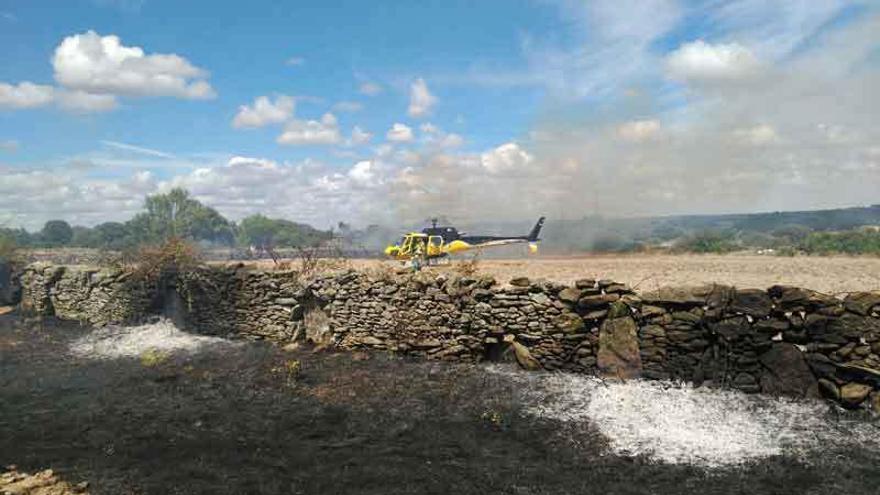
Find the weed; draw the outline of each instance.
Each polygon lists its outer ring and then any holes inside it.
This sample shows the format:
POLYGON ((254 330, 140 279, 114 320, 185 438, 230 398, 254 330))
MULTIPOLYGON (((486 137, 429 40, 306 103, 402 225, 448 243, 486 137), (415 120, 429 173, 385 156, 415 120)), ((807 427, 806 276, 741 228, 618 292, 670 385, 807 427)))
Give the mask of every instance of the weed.
POLYGON ((289 387, 293 387, 301 374, 302 368, 301 361, 294 359, 284 361, 281 365, 272 368, 271 371, 273 374, 278 375, 284 380, 285 386, 289 387))
POLYGON ((155 367, 167 361, 169 357, 169 353, 157 350, 158 349, 149 349, 140 354, 140 361, 143 366, 148 367, 155 367))

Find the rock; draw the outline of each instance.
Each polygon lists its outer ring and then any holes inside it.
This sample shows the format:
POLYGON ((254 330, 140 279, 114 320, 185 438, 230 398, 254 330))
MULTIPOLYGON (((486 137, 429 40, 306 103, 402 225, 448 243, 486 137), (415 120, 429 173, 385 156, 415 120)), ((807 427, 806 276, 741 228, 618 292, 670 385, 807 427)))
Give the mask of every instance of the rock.
POLYGON ((493 297, 493 293, 489 290, 480 288, 482 289, 475 289, 471 294, 474 299, 478 301, 485 301, 493 297))
POLYGON ((663 287, 655 291, 651 291, 641 294, 642 300, 647 304, 661 306, 671 304, 685 306, 694 306, 703 305, 706 300, 707 287, 682 287, 678 288, 668 287, 663 287))
POLYGON ((294 306, 298 303, 296 299, 292 298, 279 298, 275 300, 275 304, 283 306, 294 306))
POLYGON ((871 386, 859 383, 848 383, 840 388, 840 399, 843 404, 848 407, 855 407, 862 403, 872 390, 871 386))
POLYGON ((765 291, 757 289, 747 289, 745 290, 736 290, 728 309, 733 312, 738 312, 746 314, 755 318, 763 318, 769 315, 772 308, 772 301, 765 291))
POLYGON ((745 317, 733 317, 709 325, 711 330, 728 341, 733 341, 748 335, 751 331, 750 325, 745 317))
POLYGON ((760 379, 761 388, 763 392, 776 395, 783 395, 797 397, 809 397, 813 398, 819 396, 818 385, 816 379, 812 373, 802 353, 794 345, 787 343, 776 343, 766 352, 759 357, 759 362, 763 365, 764 369, 760 379))
POLYGON ((760 387, 757 382, 754 376, 748 373, 742 372, 738 373, 733 381, 733 386, 738 389, 745 392, 754 393, 760 391, 760 387))
POLYGON ((568 287, 559 292, 558 297, 561 301, 574 304, 577 303, 583 294, 582 290, 572 287, 568 287))
POLYGON ((290 312, 290 319, 293 321, 297 321, 302 319, 304 315, 304 309, 302 305, 295 305, 290 312))
POLYGON ((530 293, 529 297, 531 301, 535 303, 535 304, 544 305, 550 304, 551 300, 546 294, 542 293, 530 293))
POLYGON ((844 306, 846 310, 865 316, 869 315, 874 306, 880 305, 880 292, 859 292, 849 294, 844 300, 844 306))
POLYGON ((527 277, 516 277, 510 280, 510 285, 517 287, 529 287, 530 283, 530 279, 527 277))
POLYGON ((596 287, 596 281, 593 279, 579 279, 575 281, 575 287, 579 289, 585 289, 592 288, 596 287))
POLYGON ((515 354, 516 360, 522 368, 532 371, 541 369, 542 367, 539 361, 532 356, 528 348, 515 340, 510 342, 515 354))
POLYGON ((665 314, 666 310, 662 307, 649 305, 643 305, 640 310, 642 317, 647 318, 651 318, 665 314))
POLYGON ((821 377, 818 381, 818 386, 819 390, 824 397, 837 401, 841 400, 840 399, 840 391, 836 384, 832 381, 821 377))
POLYGON ((578 308, 582 310, 592 310, 604 307, 619 299, 619 296, 615 294, 609 294, 605 295, 585 296, 578 300, 578 308))
POLYGON ((430 349, 440 347, 443 343, 437 339, 429 338, 430 339, 424 339, 416 342, 412 345, 417 349, 430 349))
POLYGON ((626 317, 608 319, 603 322, 599 334, 599 349, 597 355, 598 368, 603 375, 623 379, 630 379, 640 377, 642 370, 642 366, 637 335, 637 326, 632 317, 626 317))
POLYGON ((563 313, 558 316, 555 322, 557 327, 565 333, 577 333, 583 331, 585 328, 585 324, 581 317, 572 313, 563 313))

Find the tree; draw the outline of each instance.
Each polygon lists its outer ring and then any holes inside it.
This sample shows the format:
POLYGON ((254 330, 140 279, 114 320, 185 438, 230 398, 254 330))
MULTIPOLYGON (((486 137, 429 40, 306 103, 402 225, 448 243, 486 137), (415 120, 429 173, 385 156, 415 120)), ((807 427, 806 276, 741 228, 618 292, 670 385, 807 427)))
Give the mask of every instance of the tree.
POLYGON ((41 233, 42 242, 51 247, 63 246, 69 244, 73 237, 73 231, 71 227, 66 221, 60 220, 49 220, 44 226, 41 233))
POLYGON ((329 233, 315 229, 311 226, 280 219, 272 219, 260 214, 256 214, 241 220, 239 227, 239 239, 241 243, 259 247, 263 249, 273 247, 298 247, 314 245, 331 237, 329 233))
POLYGON ((148 196, 145 202, 145 212, 137 215, 127 225, 128 229, 137 243, 152 243, 159 242, 175 237, 229 244, 234 240, 232 224, 215 210, 190 197, 188 191, 176 187, 167 193, 148 196))

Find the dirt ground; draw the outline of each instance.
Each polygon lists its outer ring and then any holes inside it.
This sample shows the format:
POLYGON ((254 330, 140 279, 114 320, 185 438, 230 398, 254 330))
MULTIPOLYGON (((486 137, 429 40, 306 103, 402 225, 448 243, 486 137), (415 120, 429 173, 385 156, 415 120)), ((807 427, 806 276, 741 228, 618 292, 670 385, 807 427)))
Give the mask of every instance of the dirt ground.
MULTIPOLYGON (((639 291, 665 286, 679 286, 717 283, 746 288, 766 288, 776 284, 797 286, 831 294, 856 291, 880 290, 880 258, 862 257, 786 257, 747 255, 598 255, 571 257, 538 256, 533 258, 503 260, 489 259, 477 261, 479 271, 492 274, 503 283, 516 276, 547 279, 568 283, 580 278, 610 279, 637 287, 639 291)), ((399 266, 394 263, 377 260, 352 260, 356 267, 399 266)), ((444 270, 453 269, 457 262, 453 261, 451 267, 432 268, 444 270)))
POLYGON ((289 352, 261 343, 209 348, 199 353, 152 361, 134 358, 92 360, 69 352, 71 342, 94 331, 74 324, 25 324, 13 315, 0 316, 0 466, 14 464, 24 473, 50 469, 72 484, 87 482, 91 494, 431 494, 555 494, 588 493, 643 494, 840 493, 874 495, 878 481, 876 452, 828 447, 807 458, 774 456, 755 463, 711 471, 687 465, 671 465, 609 454, 606 439, 594 430, 568 431, 564 424, 524 413, 524 400, 516 382, 475 365, 412 361, 384 354, 289 352))

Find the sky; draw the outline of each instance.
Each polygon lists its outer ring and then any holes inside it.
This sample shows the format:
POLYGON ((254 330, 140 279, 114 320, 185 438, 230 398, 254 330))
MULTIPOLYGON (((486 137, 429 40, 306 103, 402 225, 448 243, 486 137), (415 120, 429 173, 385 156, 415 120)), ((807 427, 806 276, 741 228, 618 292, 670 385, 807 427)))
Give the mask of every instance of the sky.
POLYGON ((489 0, 233 2, 138 0, 0 0, 0 226, 38 229, 50 218, 85 226, 128 219, 142 208, 144 197, 180 186, 234 221, 257 212, 327 228, 342 220, 355 225, 413 223, 438 215, 458 221, 519 220, 536 217, 575 219, 586 215, 629 216, 812 209, 880 203, 880 0, 594 0, 489 0))

